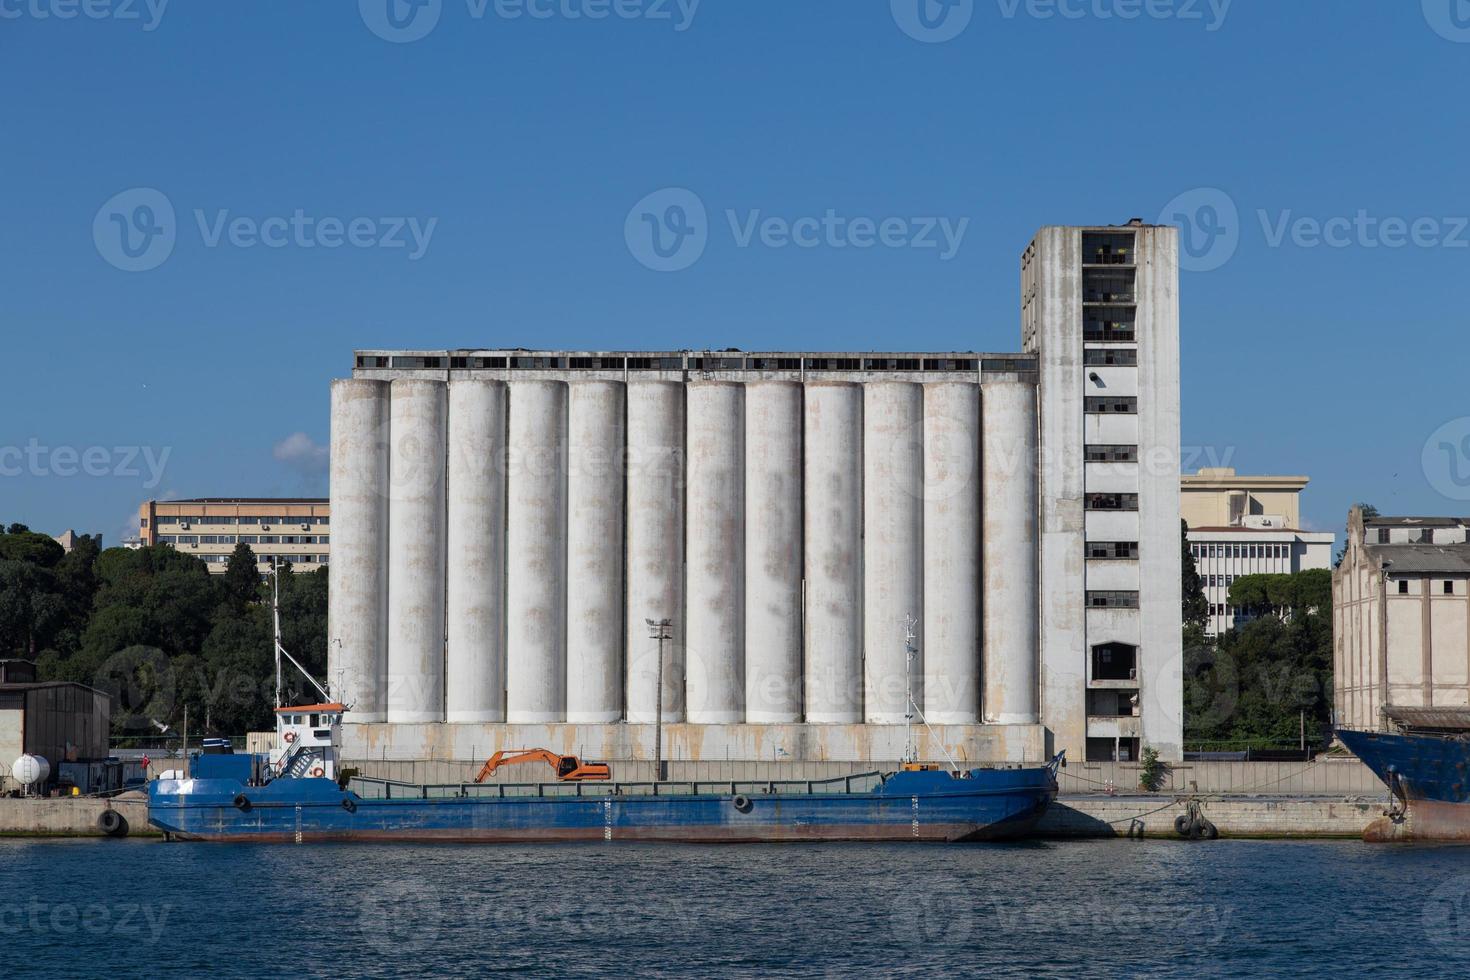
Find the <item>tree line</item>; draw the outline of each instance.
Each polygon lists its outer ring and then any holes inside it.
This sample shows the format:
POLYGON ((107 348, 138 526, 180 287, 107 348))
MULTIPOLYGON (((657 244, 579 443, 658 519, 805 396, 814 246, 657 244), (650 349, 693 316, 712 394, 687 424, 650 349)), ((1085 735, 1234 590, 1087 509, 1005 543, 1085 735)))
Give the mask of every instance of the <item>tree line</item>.
POLYGON ((1184 721, 1186 744, 1239 748, 1279 748, 1297 744, 1304 723, 1308 745, 1323 745, 1332 723, 1333 663, 1331 571, 1321 568, 1292 574, 1240 576, 1230 586, 1228 602, 1237 608, 1237 625, 1218 637, 1205 636, 1209 608, 1192 554, 1185 540, 1182 547, 1183 579, 1184 721))
MULTIPOLYGON (((165 545, 101 549, 98 536, 81 536, 69 553, 50 537, 14 523, 0 532, 0 656, 34 660, 40 679, 75 681, 106 691, 113 698, 112 727, 115 735, 142 735, 181 730, 187 708, 190 734, 232 735, 273 728, 274 671, 273 630, 269 598, 275 575, 260 579, 255 555, 248 545, 237 545, 224 575, 211 575, 204 561, 165 545)), ((327 569, 296 574, 286 565, 278 575, 283 645, 319 679, 326 676, 327 569)), ((305 694, 303 681, 288 671, 289 694, 305 694)))

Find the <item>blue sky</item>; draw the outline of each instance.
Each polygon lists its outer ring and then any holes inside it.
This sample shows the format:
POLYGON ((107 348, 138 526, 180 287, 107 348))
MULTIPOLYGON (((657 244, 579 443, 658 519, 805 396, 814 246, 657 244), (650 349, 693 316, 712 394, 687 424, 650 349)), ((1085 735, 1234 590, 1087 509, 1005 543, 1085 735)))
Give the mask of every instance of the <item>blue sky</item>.
POLYGON ((10 0, 0 3, 0 318, 7 368, 0 398, 0 518, 48 530, 101 530, 112 543, 147 496, 323 493, 329 379, 347 374, 353 348, 467 346, 1009 350, 1018 348, 1018 256, 1037 226, 1190 216, 1200 270, 1182 274, 1185 463, 1225 462, 1245 471, 1310 474, 1305 522, 1335 530, 1357 498, 1390 512, 1465 513, 1470 259, 1465 163, 1470 133, 1470 2, 1419 0, 960 0, 947 12, 938 1, 864 0, 433 0, 421 8, 386 1, 10 0), (661 271, 624 236, 631 208, 650 194, 662 211, 676 187, 707 212, 702 254, 680 271, 661 271), (782 222, 804 230, 802 246, 781 236, 782 222), (139 257, 120 251, 122 220, 139 257))

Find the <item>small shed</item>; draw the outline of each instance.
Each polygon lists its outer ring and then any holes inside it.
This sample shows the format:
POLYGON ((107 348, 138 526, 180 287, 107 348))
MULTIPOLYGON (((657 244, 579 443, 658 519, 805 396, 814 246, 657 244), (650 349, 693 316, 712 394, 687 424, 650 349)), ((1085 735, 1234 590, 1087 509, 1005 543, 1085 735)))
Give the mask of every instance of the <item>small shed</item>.
POLYGON ((110 699, 105 692, 74 682, 32 682, 0 682, 0 764, 8 768, 22 754, 37 755, 49 760, 54 774, 60 762, 105 760, 109 755, 110 699))

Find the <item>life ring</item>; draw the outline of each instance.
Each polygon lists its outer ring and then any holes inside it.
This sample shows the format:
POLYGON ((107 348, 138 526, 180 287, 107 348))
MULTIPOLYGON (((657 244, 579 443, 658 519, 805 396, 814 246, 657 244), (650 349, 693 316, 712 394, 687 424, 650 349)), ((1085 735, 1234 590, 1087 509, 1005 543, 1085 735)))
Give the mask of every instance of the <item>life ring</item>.
POLYGON ((314 778, 319 778, 324 776, 324 768, 321 766, 315 766, 310 770, 309 775, 314 778))
POLYGON ((288 730, 283 737, 284 741, 288 744, 294 743, 297 739, 296 733, 288 730))

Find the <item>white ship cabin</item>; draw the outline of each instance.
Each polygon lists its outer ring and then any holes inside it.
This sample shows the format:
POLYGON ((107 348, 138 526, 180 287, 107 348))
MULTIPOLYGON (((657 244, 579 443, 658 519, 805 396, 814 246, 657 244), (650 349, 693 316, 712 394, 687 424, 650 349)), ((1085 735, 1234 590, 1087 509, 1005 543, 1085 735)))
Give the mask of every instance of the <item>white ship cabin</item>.
POLYGON ((341 703, 316 704, 276 708, 278 744, 270 753, 270 765, 274 778, 336 778, 336 751, 340 744, 342 716, 345 709, 341 703))

